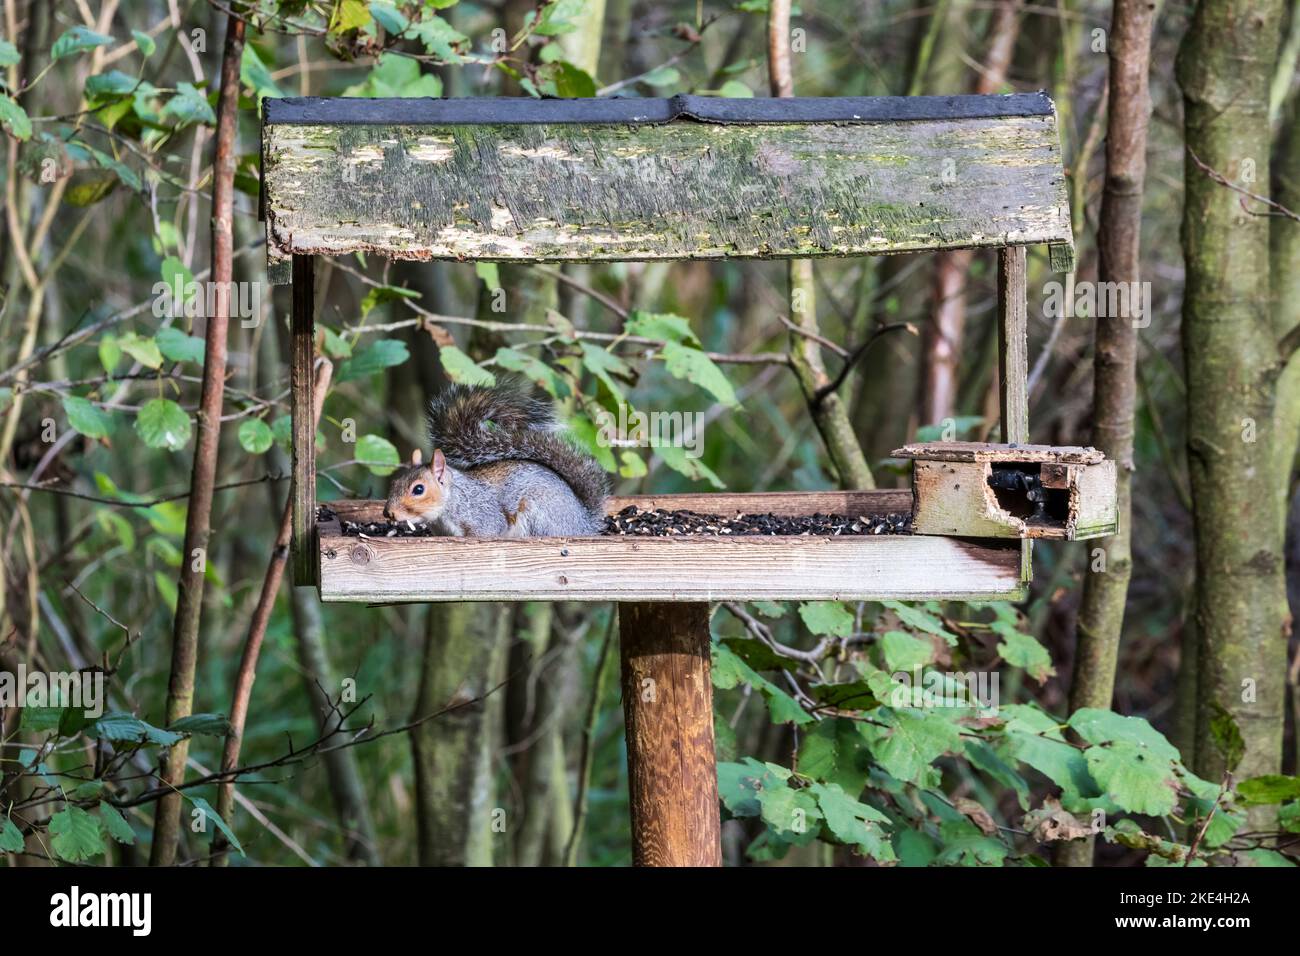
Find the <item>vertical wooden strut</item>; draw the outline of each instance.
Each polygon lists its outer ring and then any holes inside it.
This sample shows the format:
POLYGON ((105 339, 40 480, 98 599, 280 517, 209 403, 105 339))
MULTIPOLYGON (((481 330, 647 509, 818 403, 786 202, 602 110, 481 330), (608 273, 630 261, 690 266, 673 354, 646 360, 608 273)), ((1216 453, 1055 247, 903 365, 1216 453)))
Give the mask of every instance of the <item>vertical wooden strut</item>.
POLYGON ((1001 386, 1000 409, 1002 442, 1026 444, 1029 436, 1027 379, 1028 374, 1026 249, 1023 245, 999 248, 998 255, 999 364, 1001 386))
MULTIPOLYGON (((1009 246, 998 249, 998 308, 1001 441, 1005 443, 1026 444, 1029 440, 1028 401, 1027 281, 1026 248, 1022 246, 1009 246)), ((1027 587, 1032 578, 1032 540, 1027 538, 1021 541, 1021 584, 1027 587)))
POLYGON ((290 363, 292 438, 292 530, 290 564, 293 583, 297 585, 316 585, 319 569, 319 557, 314 535, 316 522, 315 417, 313 405, 314 323, 314 280, 313 257, 306 255, 294 255, 292 270, 292 297, 290 363))
POLYGON ((618 606, 634 864, 641 866, 721 866, 720 822, 714 744, 708 604, 704 603, 623 603, 618 606))

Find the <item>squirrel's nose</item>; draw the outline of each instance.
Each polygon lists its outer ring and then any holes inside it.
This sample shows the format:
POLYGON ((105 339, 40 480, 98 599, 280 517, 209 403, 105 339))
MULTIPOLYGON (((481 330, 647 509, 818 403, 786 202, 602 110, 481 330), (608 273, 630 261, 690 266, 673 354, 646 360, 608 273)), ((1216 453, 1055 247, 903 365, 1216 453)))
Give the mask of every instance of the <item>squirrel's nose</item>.
POLYGON ((391 521, 395 519, 389 507, 386 503, 382 512, 384 517, 391 521))

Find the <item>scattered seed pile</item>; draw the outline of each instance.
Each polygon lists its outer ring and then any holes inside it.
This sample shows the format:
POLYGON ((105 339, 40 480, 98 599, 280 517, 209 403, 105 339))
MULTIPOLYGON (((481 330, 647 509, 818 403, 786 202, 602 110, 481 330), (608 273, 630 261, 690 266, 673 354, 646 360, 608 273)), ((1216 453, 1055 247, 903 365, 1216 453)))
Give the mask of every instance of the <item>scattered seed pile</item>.
MULTIPOLYGON (((826 536, 904 534, 910 533, 910 515, 906 513, 851 517, 846 515, 817 513, 812 515, 780 516, 773 514, 738 514, 729 517, 686 510, 669 511, 662 509, 648 511, 629 506, 606 518, 605 535, 654 537, 723 535, 740 536, 826 536)), ((357 522, 340 518, 328 507, 320 507, 317 515, 321 521, 339 520, 344 536, 391 537, 424 537, 433 535, 428 527, 412 522, 357 522)))
POLYGON ((783 516, 772 514, 738 514, 728 517, 685 510, 669 511, 662 509, 647 511, 629 505, 615 515, 606 517, 605 533, 610 535, 671 536, 729 535, 740 536, 823 536, 902 534, 910 532, 910 514, 902 513, 853 517, 837 514, 822 514, 783 516))

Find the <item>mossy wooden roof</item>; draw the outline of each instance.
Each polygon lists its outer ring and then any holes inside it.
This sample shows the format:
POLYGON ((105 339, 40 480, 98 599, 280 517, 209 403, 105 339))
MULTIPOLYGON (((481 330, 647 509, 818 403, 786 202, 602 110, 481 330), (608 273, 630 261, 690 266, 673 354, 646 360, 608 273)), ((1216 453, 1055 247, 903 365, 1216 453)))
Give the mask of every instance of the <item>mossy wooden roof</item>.
POLYGON ((567 261, 838 256, 986 246, 1049 243, 1059 268, 1071 257, 1070 220, 1054 106, 1042 93, 982 96, 724 100, 687 96, 656 100, 410 99, 267 99, 264 113, 262 206, 273 280, 287 280, 285 261, 294 254, 374 253, 395 258, 567 261))

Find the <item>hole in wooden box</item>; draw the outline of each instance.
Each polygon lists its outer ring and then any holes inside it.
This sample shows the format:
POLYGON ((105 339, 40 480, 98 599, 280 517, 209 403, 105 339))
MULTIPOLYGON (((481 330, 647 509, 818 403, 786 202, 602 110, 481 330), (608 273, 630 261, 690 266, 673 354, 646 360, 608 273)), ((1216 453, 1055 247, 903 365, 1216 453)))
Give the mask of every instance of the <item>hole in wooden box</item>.
POLYGON ((999 507, 1009 514, 1024 521, 1028 526, 1044 528, 1055 527, 1064 528, 1069 517, 1070 495, 1068 484, 1057 487, 1050 487, 1050 480, 1044 481, 1044 466, 1028 463, 992 463, 988 484, 993 491, 999 507))

